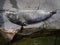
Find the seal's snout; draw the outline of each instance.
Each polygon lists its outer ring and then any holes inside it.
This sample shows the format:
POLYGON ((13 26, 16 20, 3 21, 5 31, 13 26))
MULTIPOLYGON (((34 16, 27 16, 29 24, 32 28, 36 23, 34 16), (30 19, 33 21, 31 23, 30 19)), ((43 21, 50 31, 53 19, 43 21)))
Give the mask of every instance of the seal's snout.
POLYGON ((55 10, 49 13, 53 14, 52 15, 57 13, 57 10, 55 10))

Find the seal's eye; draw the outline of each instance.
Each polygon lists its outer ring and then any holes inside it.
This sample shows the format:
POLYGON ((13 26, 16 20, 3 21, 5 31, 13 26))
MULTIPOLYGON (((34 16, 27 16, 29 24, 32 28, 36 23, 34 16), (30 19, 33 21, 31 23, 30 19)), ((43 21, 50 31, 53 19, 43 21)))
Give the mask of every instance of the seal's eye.
POLYGON ((7 13, 7 18, 11 19, 15 19, 16 18, 16 14, 10 13, 8 15, 7 13))

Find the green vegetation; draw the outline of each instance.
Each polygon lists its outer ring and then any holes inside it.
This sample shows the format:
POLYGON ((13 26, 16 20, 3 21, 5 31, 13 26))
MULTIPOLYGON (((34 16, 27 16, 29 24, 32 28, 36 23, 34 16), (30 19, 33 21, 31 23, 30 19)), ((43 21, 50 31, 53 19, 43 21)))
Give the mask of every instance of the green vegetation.
POLYGON ((1 35, 0 38, 0 45, 7 45, 7 42, 9 41, 5 40, 1 35))
POLYGON ((60 30, 51 31, 51 30, 48 31, 44 29, 45 30, 39 31, 38 31, 28 36, 23 36, 17 35, 15 36, 13 41, 9 42, 7 41, 2 37, 0 37, 0 45, 60 45, 60 30))

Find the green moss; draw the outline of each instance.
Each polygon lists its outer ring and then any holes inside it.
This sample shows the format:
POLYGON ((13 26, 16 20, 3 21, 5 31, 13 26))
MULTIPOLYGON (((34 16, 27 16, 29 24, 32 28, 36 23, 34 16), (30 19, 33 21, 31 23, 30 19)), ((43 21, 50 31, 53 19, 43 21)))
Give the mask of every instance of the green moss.
MULTIPOLYGON (((55 42, 55 37, 50 37, 50 36, 49 37, 38 37, 38 38, 24 38, 18 42, 12 43, 12 45, 54 45, 55 42)), ((60 37, 59 37, 59 42, 60 42, 60 37)), ((57 42, 57 45, 59 45, 58 42, 57 42)), ((58 41, 58 40, 57 41, 58 41)))
POLYGON ((0 45, 7 45, 8 41, 6 40, 1 36, 0 37, 0 45))
MULTIPOLYGON (((60 33, 57 32, 60 32, 60 31, 53 31, 54 32, 46 31, 46 30, 43 30, 44 32, 40 32, 38 31, 37 33, 39 34, 35 34, 33 33, 35 35, 32 35, 34 37, 34 36, 39 35, 39 37, 32 38, 32 37, 24 37, 24 36, 20 37, 19 36, 17 37, 17 36, 15 36, 16 38, 14 38, 19 40, 15 40, 15 42, 10 43, 10 45, 54 45, 55 44, 55 39, 56 39, 56 32, 58 36, 57 36, 56 45, 60 45, 60 33), (40 35, 40 33, 43 34, 43 36, 40 35), (48 36, 47 34, 49 34, 48 36), (50 33, 52 33, 50 34, 50 33), (54 34, 52 35, 52 34, 54 34), (39 33, 38 32, 39 32, 39 33), (46 36, 45 35, 46 35, 46 36)), ((0 45, 8 45, 8 42, 3 37, 0 37, 0 45)))

